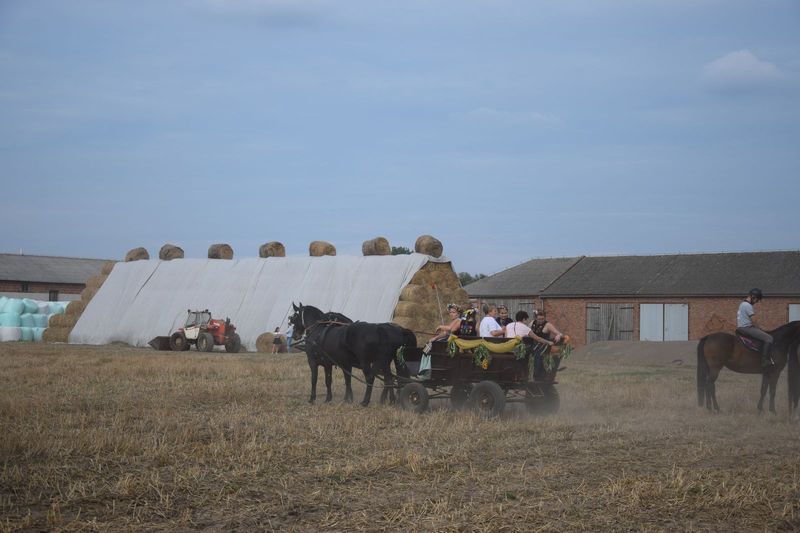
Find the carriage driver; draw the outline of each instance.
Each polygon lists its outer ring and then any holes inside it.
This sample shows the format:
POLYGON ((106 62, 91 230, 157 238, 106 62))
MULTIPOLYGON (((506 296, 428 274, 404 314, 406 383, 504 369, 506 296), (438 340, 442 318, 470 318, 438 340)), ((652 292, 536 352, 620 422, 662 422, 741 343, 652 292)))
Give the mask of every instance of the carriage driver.
POLYGON ((742 301, 738 309, 737 318, 737 333, 763 341, 761 356, 761 364, 764 369, 774 364, 771 357, 771 353, 773 341, 773 337, 761 329, 755 319, 755 312, 753 306, 764 298, 761 290, 757 288, 753 288, 749 292, 748 296, 742 301))

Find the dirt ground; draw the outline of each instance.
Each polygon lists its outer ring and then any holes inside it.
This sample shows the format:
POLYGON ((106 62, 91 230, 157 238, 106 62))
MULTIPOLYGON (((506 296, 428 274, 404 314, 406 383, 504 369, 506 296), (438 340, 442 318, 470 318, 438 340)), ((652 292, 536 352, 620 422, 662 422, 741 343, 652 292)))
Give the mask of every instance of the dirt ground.
POLYGON ((486 420, 437 400, 428 414, 416 415, 392 406, 342 404, 343 388, 340 371, 335 371, 333 404, 308 405, 308 369, 303 355, 172 353, 117 346, 97 347, 3 343, 0 354, 0 531, 82 530, 311 530, 552 531, 575 530, 797 530, 800 526, 800 425, 788 416, 785 377, 778 390, 778 416, 756 414, 759 377, 723 372, 717 386, 722 413, 714 416, 696 406, 694 343, 602 343, 575 351, 558 378, 562 410, 554 417, 533 417, 515 403, 501 420, 486 420))

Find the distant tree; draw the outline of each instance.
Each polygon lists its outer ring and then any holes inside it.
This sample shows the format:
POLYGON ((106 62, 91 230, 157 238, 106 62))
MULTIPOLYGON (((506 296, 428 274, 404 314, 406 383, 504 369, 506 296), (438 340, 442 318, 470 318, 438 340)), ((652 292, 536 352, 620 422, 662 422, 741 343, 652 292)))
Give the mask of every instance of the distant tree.
POLYGON ((396 255, 411 254, 412 252, 413 251, 408 248, 403 246, 392 246, 391 249, 391 253, 392 255, 396 255))
POLYGON ((462 286, 464 286, 479 280, 488 277, 484 274, 478 274, 472 275, 466 272, 460 272, 458 276, 462 286))

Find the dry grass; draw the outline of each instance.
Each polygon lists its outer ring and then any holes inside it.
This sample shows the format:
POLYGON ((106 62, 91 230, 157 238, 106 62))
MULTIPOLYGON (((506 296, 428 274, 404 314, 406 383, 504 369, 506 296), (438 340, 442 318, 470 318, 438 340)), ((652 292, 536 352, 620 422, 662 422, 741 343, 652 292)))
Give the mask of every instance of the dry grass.
POLYGON ((394 407, 343 405, 341 375, 337 370, 334 404, 308 406, 308 372, 303 355, 214 354, 156 352, 116 346, 92 347, 6 343, 0 346, 0 530, 263 529, 298 530, 469 530, 473 531, 611 529, 639 530, 688 529, 747 530, 800 528, 800 467, 797 460, 799 427, 785 416, 785 390, 780 391, 782 415, 758 417, 754 412, 758 378, 724 373, 717 389, 724 414, 712 416, 695 407, 693 367, 662 364, 616 364, 613 359, 573 360, 561 375, 562 412, 553 418, 534 418, 515 408, 502 420, 483 420, 469 414, 450 412, 442 401, 424 416, 409 414, 394 407))

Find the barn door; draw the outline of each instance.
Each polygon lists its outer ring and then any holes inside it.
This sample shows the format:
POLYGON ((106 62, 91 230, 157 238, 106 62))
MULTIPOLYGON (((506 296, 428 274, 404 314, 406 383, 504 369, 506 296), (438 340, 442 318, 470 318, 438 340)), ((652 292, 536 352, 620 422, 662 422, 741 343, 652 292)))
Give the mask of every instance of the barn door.
POLYGON ((795 321, 800 320, 800 304, 789 304, 789 321, 795 321))
POLYGON ((664 341, 684 341, 688 340, 688 304, 664 304, 664 341))
POLYGON ((593 342, 601 340, 632 340, 633 328, 633 304, 603 304, 591 303, 586 306, 587 324, 587 344, 593 342))

